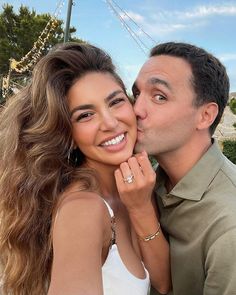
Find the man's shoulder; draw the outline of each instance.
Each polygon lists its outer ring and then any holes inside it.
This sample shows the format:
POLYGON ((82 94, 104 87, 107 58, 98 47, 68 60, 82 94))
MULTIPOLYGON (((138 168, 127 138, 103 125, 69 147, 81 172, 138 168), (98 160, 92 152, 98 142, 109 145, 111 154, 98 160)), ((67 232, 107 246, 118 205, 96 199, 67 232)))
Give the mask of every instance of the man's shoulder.
POLYGON ((208 188, 205 193, 207 198, 210 194, 210 198, 215 200, 216 205, 217 204, 223 208, 227 208, 231 211, 232 209, 236 210, 236 166, 225 157, 223 158, 225 158, 220 168, 210 184, 209 184, 208 188))
POLYGON ((203 197, 203 201, 207 209, 206 213, 208 217, 208 220, 213 219, 211 220, 218 221, 216 223, 220 222, 223 226, 225 230, 232 227, 236 227, 236 217, 235 219, 236 213, 236 166, 225 157, 223 164, 215 177, 209 185, 203 197))
POLYGON ((220 170, 220 171, 224 176, 226 178, 230 180, 228 181, 231 181, 233 186, 236 188, 236 165, 230 161, 230 160, 225 157, 225 160, 223 165, 220 170))

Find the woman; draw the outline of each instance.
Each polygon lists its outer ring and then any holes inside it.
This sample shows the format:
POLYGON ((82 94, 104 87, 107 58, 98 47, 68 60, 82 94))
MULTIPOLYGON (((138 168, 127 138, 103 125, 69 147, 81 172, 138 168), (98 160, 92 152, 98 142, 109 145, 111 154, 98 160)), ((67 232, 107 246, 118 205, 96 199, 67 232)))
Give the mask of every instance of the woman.
MULTIPOLYGON (((28 86, 9 101, 0 116, 1 141, 0 145, 1 163, 0 186, 1 203, 0 245, 3 294, 21 295, 100 294, 108 295, 119 294, 148 294, 149 276, 142 263, 138 240, 129 218, 129 214, 119 197, 114 175, 115 169, 120 173, 117 177, 118 186, 121 174, 126 185, 132 183, 134 177, 125 165, 118 170, 120 164, 131 158, 136 138, 136 120, 124 86, 117 74, 109 56, 95 46, 72 43, 60 46, 41 59, 34 69, 32 80, 28 86)), ((140 164, 140 169, 147 169, 153 175, 146 156, 142 155, 140 160, 134 160, 140 164)), ((153 176, 151 182, 147 186, 147 191, 151 192, 155 181, 153 176)), ((164 238, 160 233, 160 242, 166 245, 164 238)))

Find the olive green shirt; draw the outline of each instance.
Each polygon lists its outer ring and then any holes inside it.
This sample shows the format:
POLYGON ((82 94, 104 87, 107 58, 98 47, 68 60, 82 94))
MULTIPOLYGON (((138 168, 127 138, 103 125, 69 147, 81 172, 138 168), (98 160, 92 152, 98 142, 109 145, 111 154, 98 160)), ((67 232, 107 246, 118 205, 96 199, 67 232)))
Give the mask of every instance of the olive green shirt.
MULTIPOLYGON (((158 203, 160 211, 161 221, 162 227, 169 237, 171 257, 171 266, 173 290, 168 294, 179 295, 232 295, 236 294, 236 166, 225 157, 220 150, 217 143, 215 141, 208 150, 196 164, 176 185, 168 195, 164 185, 165 174, 161 168, 157 169, 158 183, 156 189, 158 203)), ((151 295, 159 294, 152 290, 151 295)))

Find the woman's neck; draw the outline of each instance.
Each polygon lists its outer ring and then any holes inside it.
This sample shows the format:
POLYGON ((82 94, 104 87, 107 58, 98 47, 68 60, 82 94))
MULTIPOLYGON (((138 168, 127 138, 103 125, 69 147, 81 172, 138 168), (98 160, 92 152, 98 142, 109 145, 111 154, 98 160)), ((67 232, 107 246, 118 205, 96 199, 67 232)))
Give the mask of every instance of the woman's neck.
POLYGON ((100 189, 101 189, 102 197, 110 203, 114 199, 120 198, 119 197, 114 174, 115 170, 119 167, 115 166, 110 166, 106 164, 91 162, 88 161, 84 166, 88 168, 93 169, 97 172, 99 185, 100 189))

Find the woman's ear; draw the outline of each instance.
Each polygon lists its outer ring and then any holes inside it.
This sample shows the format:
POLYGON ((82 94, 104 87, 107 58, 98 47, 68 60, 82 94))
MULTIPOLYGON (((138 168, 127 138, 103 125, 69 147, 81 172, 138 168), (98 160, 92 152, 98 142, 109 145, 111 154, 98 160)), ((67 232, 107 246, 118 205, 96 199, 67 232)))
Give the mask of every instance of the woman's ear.
POLYGON ((201 106, 200 107, 200 118, 197 127, 198 130, 209 129, 210 125, 211 126, 218 114, 218 106, 216 103, 212 102, 208 103, 207 103, 201 106))

